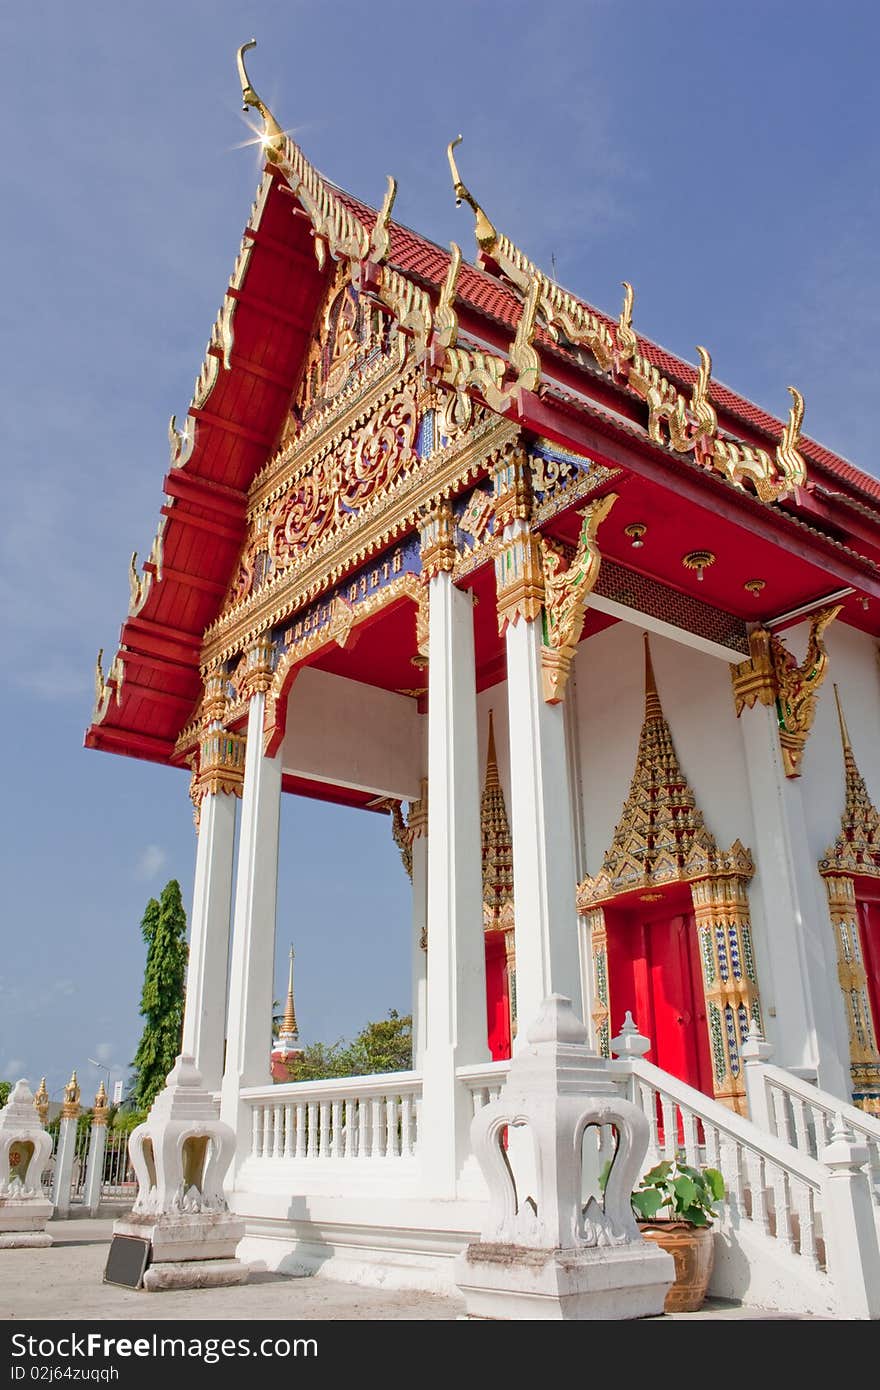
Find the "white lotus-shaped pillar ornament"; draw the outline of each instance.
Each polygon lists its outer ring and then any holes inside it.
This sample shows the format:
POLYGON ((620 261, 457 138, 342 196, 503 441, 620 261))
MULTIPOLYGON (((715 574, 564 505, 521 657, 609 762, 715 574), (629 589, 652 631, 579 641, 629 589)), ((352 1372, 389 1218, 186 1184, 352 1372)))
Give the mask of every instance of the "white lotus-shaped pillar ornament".
POLYGON ((52 1213, 52 1205, 42 1187, 41 1177, 51 1155, 52 1141, 42 1125, 34 1105, 34 1097, 26 1080, 20 1079, 14 1085, 6 1105, 0 1111, 0 1247, 46 1245, 53 1243, 43 1228, 52 1213))
POLYGON ((156 1099, 146 1121, 133 1130, 130 1138, 129 1153, 138 1183, 138 1191, 133 1209, 134 1213, 197 1212, 226 1211, 227 1205, 223 1191, 223 1180, 234 1155, 235 1137, 230 1127, 218 1119, 214 1098, 203 1088, 201 1076, 191 1056, 180 1055, 168 1076, 166 1086, 156 1099))
POLYGON ((660 1313, 673 1275, 673 1260, 640 1236, 629 1200, 648 1148, 649 1121, 620 1091, 606 1061, 588 1049, 586 1029, 564 995, 546 997, 527 1036, 527 1047, 515 1055, 499 1097, 477 1112, 471 1127, 472 1144, 489 1190, 488 1212, 480 1240, 471 1244, 457 1262, 456 1277, 471 1316, 496 1318, 579 1319, 624 1319, 660 1313), (614 1134, 611 1161, 602 1189, 585 1200, 585 1153, 595 1152, 600 1138, 614 1134))

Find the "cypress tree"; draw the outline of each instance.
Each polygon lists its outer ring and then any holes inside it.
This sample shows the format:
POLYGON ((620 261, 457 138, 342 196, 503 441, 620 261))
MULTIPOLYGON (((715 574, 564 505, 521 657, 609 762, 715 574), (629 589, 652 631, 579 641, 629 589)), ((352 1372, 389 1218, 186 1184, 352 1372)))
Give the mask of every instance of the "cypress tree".
POLYGON ((131 1095, 138 1109, 147 1110, 163 1086, 181 1047, 185 982, 188 951, 186 940, 186 918, 179 883, 172 879, 164 888, 158 902, 153 898, 148 902, 141 924, 141 932, 147 947, 147 953, 140 1011, 146 1022, 133 1064, 135 1073, 131 1095))

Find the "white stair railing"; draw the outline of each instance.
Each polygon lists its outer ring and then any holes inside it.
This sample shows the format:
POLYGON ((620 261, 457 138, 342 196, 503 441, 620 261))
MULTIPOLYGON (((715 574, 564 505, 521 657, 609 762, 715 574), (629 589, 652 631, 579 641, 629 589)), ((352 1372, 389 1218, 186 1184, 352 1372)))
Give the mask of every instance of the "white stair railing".
POLYGON ((809 1156, 818 1158, 842 1120, 846 1127, 867 1150, 867 1164, 875 1212, 880 1219, 880 1119, 771 1063, 772 1047, 763 1039, 754 1021, 741 1054, 745 1063, 745 1078, 750 1117, 755 1124, 809 1156))
POLYGON ((241 1097, 251 1110, 251 1158, 266 1161, 294 1161, 307 1164, 357 1160, 405 1161, 414 1157, 418 1138, 418 1117, 422 1086, 421 1076, 410 1071, 244 1089, 241 1097))
MULTIPOLYGON (((743 1231, 762 1242, 808 1282, 828 1279, 837 1315, 858 1318, 880 1318, 880 1250, 865 1165, 867 1156, 864 1144, 853 1141, 837 1106, 833 1131, 816 1156, 745 1118, 644 1060, 649 1044, 628 1017, 612 1048, 619 1059, 611 1065, 630 1100, 641 1108, 650 1125, 648 1164, 681 1154, 694 1167, 710 1166, 719 1169, 729 1190, 717 1223, 727 1238, 735 1242, 743 1231)), ((749 1261, 755 1259, 753 1243, 749 1261)))

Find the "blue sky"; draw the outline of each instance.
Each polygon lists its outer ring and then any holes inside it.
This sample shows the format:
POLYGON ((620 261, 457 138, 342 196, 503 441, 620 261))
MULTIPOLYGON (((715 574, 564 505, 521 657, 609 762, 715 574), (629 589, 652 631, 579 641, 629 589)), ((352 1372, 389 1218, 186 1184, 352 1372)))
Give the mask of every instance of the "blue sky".
MULTIPOLYGON (((558 3, 316 4, 183 0, 137 5, 34 0, 0 15, 8 87, 2 132, 4 275, 0 338, 4 492, 0 544, 6 792, 2 844, 4 901, 0 987, 0 1077, 46 1078, 56 1096, 75 1065, 88 1100, 102 1077, 91 1056, 121 1075, 137 1048, 144 951, 138 928, 145 903, 174 875, 189 905, 196 845, 184 773, 83 749, 97 648, 113 653, 128 602, 128 555, 149 550, 162 498, 168 415, 185 411, 259 177, 234 74, 236 46, 256 35, 249 71, 258 90, 324 173, 375 206, 391 172, 400 180, 395 215, 443 244, 454 238, 473 256, 472 216, 454 207, 444 149, 462 131, 461 174, 502 229, 575 292, 616 313, 623 278, 636 286, 635 327, 693 361, 696 342, 712 350, 715 374, 775 413, 786 411, 789 381, 805 393, 806 431, 876 473, 879 149, 874 93, 880 17, 876 4, 770 0, 558 3)), ((297 1007, 303 1038, 332 1040, 409 1003, 409 889, 385 819, 284 798, 278 932, 278 989, 283 989, 289 940, 297 947, 297 1007)))

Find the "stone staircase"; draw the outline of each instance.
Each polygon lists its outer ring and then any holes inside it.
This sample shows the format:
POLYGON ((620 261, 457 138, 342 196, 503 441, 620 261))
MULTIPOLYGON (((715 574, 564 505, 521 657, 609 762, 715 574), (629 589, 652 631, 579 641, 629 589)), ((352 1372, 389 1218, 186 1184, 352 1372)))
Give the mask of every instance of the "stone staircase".
MULTIPOLYGON (((612 1068, 623 1091, 648 1117, 651 1139, 645 1167, 680 1153, 691 1166, 719 1168, 729 1191, 715 1230, 715 1265, 709 1294, 786 1315, 857 1319, 880 1318, 880 1121, 769 1062, 770 1050, 754 1029, 743 1049, 750 1118, 742 1117, 644 1060, 649 1044, 628 1018, 616 1043, 612 1068)), ((599 1142, 607 1148, 611 1135, 599 1142)))

